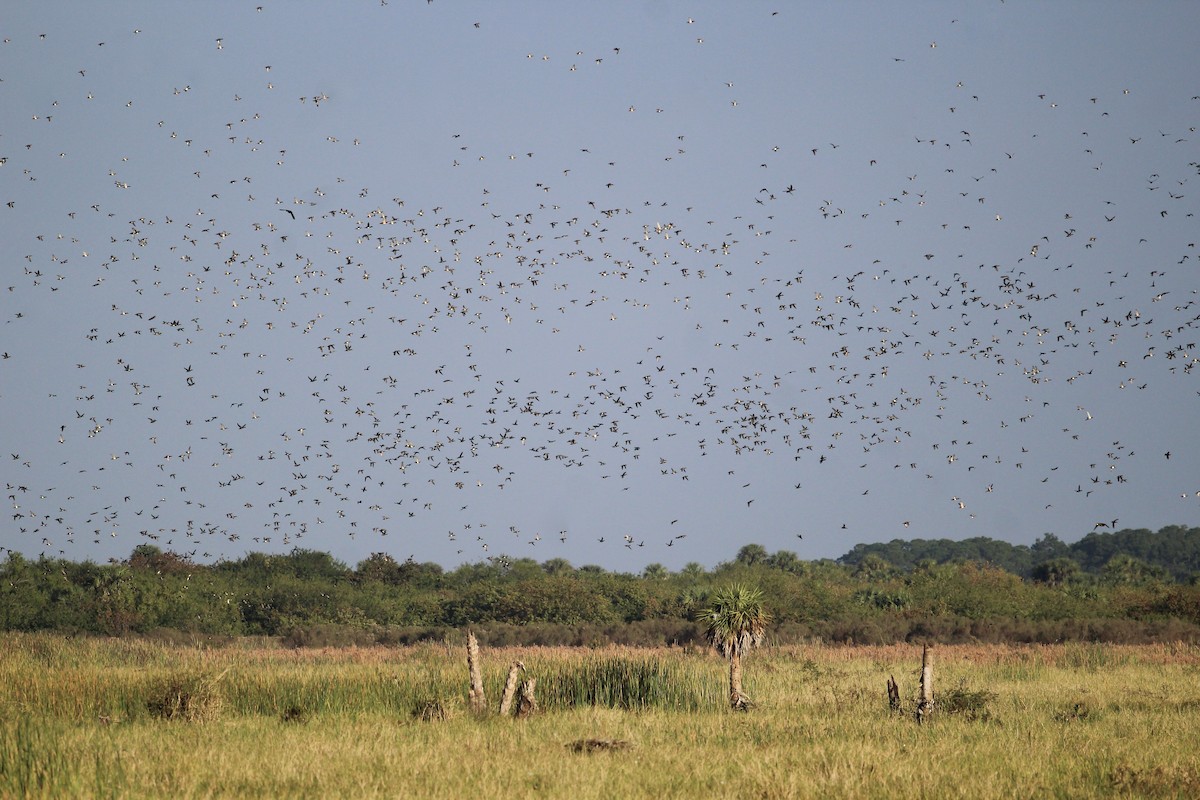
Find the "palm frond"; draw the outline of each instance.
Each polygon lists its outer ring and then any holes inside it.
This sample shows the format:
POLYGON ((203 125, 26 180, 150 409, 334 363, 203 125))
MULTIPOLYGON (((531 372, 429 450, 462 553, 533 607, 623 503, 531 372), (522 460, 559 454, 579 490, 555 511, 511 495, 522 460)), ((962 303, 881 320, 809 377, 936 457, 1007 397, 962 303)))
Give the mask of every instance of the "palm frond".
POLYGON ((697 621, 704 626, 706 636, 711 645, 728 658, 740 656, 750 649, 761 644, 771 617, 769 612, 764 608, 762 592, 758 589, 735 583, 713 594, 711 605, 698 614, 697 621))

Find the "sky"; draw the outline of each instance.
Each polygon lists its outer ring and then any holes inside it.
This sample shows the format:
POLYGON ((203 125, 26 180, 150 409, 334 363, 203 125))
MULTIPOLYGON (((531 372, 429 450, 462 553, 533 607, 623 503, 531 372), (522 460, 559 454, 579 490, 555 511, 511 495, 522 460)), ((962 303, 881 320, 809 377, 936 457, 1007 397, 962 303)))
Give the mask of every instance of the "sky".
POLYGON ((621 570, 726 561, 748 542, 814 559, 839 557, 859 542, 986 536, 1028 546, 1047 532, 1071 542, 1092 531, 1200 524, 1200 264, 1197 189, 1200 182, 1200 6, 1193 3, 540 3, 409 2, 263 3, 15 3, 0 18, 0 406, 4 500, 0 547, 25 554, 106 561, 147 543, 206 562, 300 547, 328 552, 351 565, 375 552, 451 566, 493 558, 560 559, 621 570))

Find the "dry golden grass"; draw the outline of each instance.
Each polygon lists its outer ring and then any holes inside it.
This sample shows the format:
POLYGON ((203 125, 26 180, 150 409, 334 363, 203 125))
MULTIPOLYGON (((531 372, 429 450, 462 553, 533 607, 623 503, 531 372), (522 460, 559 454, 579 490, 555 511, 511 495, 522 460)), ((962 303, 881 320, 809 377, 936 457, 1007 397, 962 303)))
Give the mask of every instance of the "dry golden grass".
POLYGON ((540 648, 483 651, 484 681, 494 702, 509 663, 521 659, 540 683, 566 685, 583 675, 680 682, 637 710, 574 704, 565 688, 556 701, 538 696, 544 712, 526 721, 475 716, 466 711, 467 674, 464 649, 439 646, 298 651, 262 646, 207 650, 117 641, 2 635, 0 647, 0 797, 464 797, 643 797, 876 798, 909 797, 1196 797, 1200 786, 1200 648, 1185 646, 948 646, 935 648, 935 690, 945 699, 958 689, 985 714, 940 710, 926 726, 888 710, 884 681, 894 674, 911 712, 920 658, 919 647, 780 647, 752 653, 746 663, 746 689, 759 705, 749 714, 724 709, 725 664, 717 655, 702 651, 540 648), (178 675, 207 686, 220 698, 219 713, 200 723, 158 717, 151 711, 156 692, 178 675), (682 698, 705 699, 691 711, 672 705, 682 698), (626 743, 620 747, 571 747, 587 741, 626 743))

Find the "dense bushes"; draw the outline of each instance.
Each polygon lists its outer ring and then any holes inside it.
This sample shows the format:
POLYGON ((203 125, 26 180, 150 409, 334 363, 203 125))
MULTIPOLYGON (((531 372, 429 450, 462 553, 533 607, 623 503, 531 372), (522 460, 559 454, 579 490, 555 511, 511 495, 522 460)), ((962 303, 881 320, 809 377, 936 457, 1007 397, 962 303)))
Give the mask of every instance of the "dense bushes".
MULTIPOLYGON (((925 560, 907 570, 872 551, 844 562, 802 562, 786 551, 772 555, 759 546, 745 546, 734 560, 709 571, 694 563, 674 575, 658 564, 638 576, 589 567, 577 569, 564 560, 494 559, 445 572, 441 567, 375 554, 352 569, 323 553, 301 549, 287 555, 250 554, 237 561, 203 565, 144 544, 125 563, 102 565, 44 558, 32 561, 12 552, 0 567, 0 629, 84 632, 112 635, 175 631, 182 635, 283 637, 294 646, 400 643, 443 638, 453 629, 471 626, 488 645, 695 644, 701 640, 691 616, 714 588, 735 581, 758 585, 770 599, 774 640, 878 643, 911 640, 1000 642, 1200 640, 1200 584, 1176 582, 1176 572, 1117 550, 1096 570, 1064 554, 1065 544, 1044 540, 1029 551, 1044 559, 1026 579, 990 563, 925 560)), ((1189 531, 1164 528, 1168 546, 1141 535, 1131 537, 1144 553, 1170 553, 1191 564, 1178 543, 1193 541, 1189 531)), ((1093 550, 1112 541, 1092 542, 1093 550)))
POLYGON ((1096 576, 1119 565, 1120 559, 1113 565, 1114 558, 1123 557, 1138 563, 1133 572, 1145 571, 1167 573, 1175 580, 1187 582, 1200 574, 1200 529, 1181 526, 1167 526, 1154 533, 1146 529, 1127 529, 1109 532, 1091 532, 1072 544, 1067 544, 1053 534, 1045 534, 1031 546, 1017 545, 984 537, 977 537, 963 540, 935 539, 894 540, 884 543, 858 544, 838 561, 844 564, 859 567, 877 563, 911 572, 922 560, 940 563, 973 561, 989 563, 1021 577, 1034 577, 1045 582, 1054 582, 1080 571, 1096 576))
MULTIPOLYGON (((977 643, 1053 644, 1072 641, 1141 644, 1160 642, 1200 642, 1200 625, 1173 617, 1150 621, 1104 618, 1049 620, 1037 621, 1007 618, 972 619, 955 616, 942 616, 918 620, 889 615, 870 619, 845 617, 806 624, 792 623, 771 626, 767 640, 774 645, 803 644, 819 641, 840 644, 874 645, 901 642, 928 642, 948 644, 977 643)), ((542 646, 599 647, 611 644, 635 647, 671 646, 705 648, 703 632, 693 623, 684 621, 655 620, 610 626, 490 623, 472 627, 482 644, 492 647, 538 647, 542 646)), ((448 627, 404 628, 383 626, 364 628, 322 624, 293 629, 281 641, 288 647, 334 647, 382 645, 392 646, 431 642, 459 641, 456 630, 448 627)))

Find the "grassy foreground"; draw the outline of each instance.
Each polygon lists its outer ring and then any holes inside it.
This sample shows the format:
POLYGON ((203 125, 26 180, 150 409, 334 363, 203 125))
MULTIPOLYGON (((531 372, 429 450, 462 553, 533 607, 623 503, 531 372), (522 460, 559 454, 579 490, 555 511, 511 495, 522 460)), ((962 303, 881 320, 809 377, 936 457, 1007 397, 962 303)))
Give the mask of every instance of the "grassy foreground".
POLYGON ((68 639, 46 635, 0 636, 0 797, 551 797, 588 798, 685 797, 962 797, 977 798, 1198 797, 1200 788, 1200 646, 941 646, 934 650, 938 708, 931 722, 917 727, 911 715, 920 661, 920 647, 781 647, 752 652, 746 660, 746 691, 759 705, 748 714, 726 710, 726 662, 711 652, 696 650, 483 649, 485 686, 494 709, 509 663, 520 658, 537 681, 541 714, 526 720, 473 717, 466 709, 467 676, 464 648, 427 645, 402 649, 286 650, 256 642, 211 649, 125 640, 68 639), (898 715, 888 710, 884 684, 890 674, 900 683, 907 711, 898 715), (567 746, 584 738, 625 742, 623 749, 576 752, 567 746))

